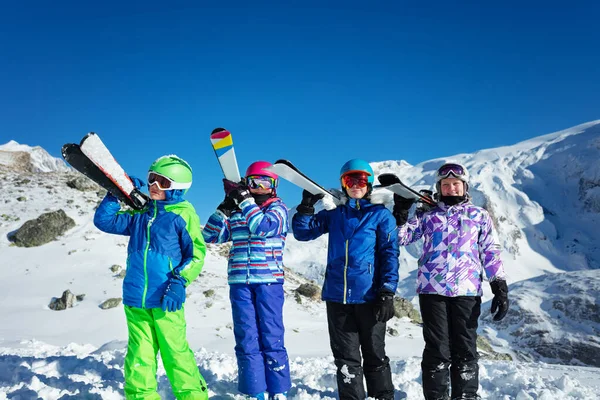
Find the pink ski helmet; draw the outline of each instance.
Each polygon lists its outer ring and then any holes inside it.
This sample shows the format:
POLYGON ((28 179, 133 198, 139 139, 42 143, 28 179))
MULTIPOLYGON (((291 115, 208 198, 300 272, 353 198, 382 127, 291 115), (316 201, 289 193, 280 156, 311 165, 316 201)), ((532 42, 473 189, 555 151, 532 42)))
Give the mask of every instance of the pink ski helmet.
POLYGON ((247 178, 250 176, 264 176, 272 178, 274 181, 274 188, 276 188, 278 184, 279 176, 273 172, 263 169, 272 165, 272 164, 266 161, 256 161, 249 166, 246 171, 245 176, 247 178))

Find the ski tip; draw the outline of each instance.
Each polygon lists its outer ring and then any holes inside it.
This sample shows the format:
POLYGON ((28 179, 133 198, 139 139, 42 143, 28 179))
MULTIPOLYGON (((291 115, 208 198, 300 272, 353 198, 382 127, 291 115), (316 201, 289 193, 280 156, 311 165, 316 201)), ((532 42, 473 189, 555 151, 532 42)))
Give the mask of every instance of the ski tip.
POLYGON ((70 149, 77 147, 79 147, 80 146, 74 143, 66 143, 68 144, 64 144, 61 149, 61 154, 63 158, 67 158, 66 157, 70 149))
POLYGON ((211 140, 216 140, 225 139, 223 138, 231 137, 231 133, 227 130, 223 128, 215 128, 212 132, 210 136, 211 140))
POLYGON ((89 137, 93 136, 97 136, 98 135, 94 132, 90 132, 87 134, 81 139, 80 144, 81 146, 89 137))
POLYGON ((291 162, 289 160, 285 159, 279 159, 275 161, 274 164, 291 164, 291 162))

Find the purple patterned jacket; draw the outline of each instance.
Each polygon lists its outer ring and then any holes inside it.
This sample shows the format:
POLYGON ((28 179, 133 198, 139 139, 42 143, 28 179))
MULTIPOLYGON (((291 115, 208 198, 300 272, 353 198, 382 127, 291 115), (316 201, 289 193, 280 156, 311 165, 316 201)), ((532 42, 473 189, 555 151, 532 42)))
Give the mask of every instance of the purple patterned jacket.
POLYGON ((436 294, 450 297, 461 296, 482 296, 482 270, 484 270, 489 280, 506 279, 500 255, 501 249, 495 237, 493 223, 487 211, 467 201, 450 207, 442 203, 421 215, 416 216, 399 228, 399 245, 407 245, 423 237, 423 254, 418 261, 417 294, 436 294))

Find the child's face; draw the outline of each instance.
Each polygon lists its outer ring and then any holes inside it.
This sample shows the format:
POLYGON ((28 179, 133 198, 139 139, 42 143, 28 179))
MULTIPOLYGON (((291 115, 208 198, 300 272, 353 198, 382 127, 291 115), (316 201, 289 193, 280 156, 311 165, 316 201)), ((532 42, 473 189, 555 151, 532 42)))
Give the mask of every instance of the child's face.
POLYGON ((160 201, 165 200, 166 196, 165 191, 161 190, 156 184, 151 184, 149 187, 149 193, 152 200, 156 200, 160 201))
POLYGON ((256 188, 249 188, 249 191, 253 194, 262 195, 267 194, 271 194, 273 190, 272 189, 256 188))

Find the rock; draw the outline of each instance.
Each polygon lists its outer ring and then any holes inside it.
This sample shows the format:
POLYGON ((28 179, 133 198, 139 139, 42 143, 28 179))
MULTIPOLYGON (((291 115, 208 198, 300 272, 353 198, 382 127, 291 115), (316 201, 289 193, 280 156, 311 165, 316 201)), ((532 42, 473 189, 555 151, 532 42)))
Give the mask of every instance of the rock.
POLYGON ((85 176, 81 175, 74 178, 66 182, 66 185, 72 188, 82 191, 97 191, 99 187, 97 184, 85 176))
POLYGON ((397 329, 391 327, 387 327, 387 333, 390 335, 395 337, 399 335, 399 333, 397 329))
POLYGON ((100 308, 104 310, 114 308, 120 305, 122 301, 122 298, 110 298, 105 301, 99 305, 100 308))
POLYGON ((206 296, 204 297, 214 297, 215 292, 214 291, 213 289, 209 289, 205 291, 202 293, 206 296))
POLYGON ((53 310, 58 311, 73 307, 76 301, 76 296, 69 290, 65 290, 60 298, 53 298, 49 304, 48 307, 53 310))
POLYGON ((295 291, 296 293, 305 297, 307 297, 314 300, 319 300, 321 297, 321 291, 320 287, 314 284, 308 283, 304 283, 306 284, 301 284, 295 291))
POLYGON ((84 294, 78 294, 80 295, 76 295, 76 298, 78 302, 83 301, 86 295, 84 294))
POLYGON ((113 273, 117 273, 118 271, 122 269, 123 268, 119 265, 115 264, 110 267, 110 269, 113 273))
POLYGON ((477 335, 477 349, 481 359, 486 359, 490 360, 509 361, 513 361, 512 357, 508 354, 503 353, 499 353, 495 351, 485 337, 481 335, 477 335))
POLYGON ((54 240, 68 230, 75 226, 75 221, 66 215, 62 209, 42 214, 36 219, 25 222, 10 238, 18 247, 33 247, 40 246, 54 240))
POLYGON ((15 199, 20 202, 28 200, 27 199, 27 198, 23 196, 20 196, 15 199))
POLYGON ((115 277, 120 279, 124 279, 126 274, 126 270, 124 269, 120 271, 115 277))
POLYGON ((411 302, 404 298, 400 297, 394 297, 394 316, 398 318, 407 317, 411 319, 415 323, 423 323, 419 312, 414 307, 411 302))

